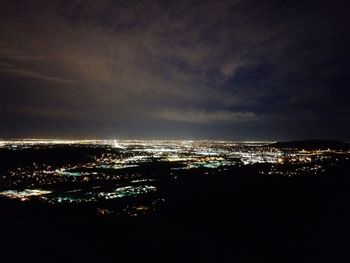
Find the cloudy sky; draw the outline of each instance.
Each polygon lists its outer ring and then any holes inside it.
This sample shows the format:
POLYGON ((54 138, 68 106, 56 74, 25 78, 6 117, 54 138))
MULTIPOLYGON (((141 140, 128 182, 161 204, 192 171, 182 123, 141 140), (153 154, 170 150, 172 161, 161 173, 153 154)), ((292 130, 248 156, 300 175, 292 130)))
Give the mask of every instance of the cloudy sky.
POLYGON ((261 0, 207 1, 152 1, 74 0, 70 1, 2 0, 0 4, 0 138, 141 138, 264 140, 278 140, 320 138, 350 140, 350 76, 349 72, 350 22, 347 1, 265 1, 261 0))

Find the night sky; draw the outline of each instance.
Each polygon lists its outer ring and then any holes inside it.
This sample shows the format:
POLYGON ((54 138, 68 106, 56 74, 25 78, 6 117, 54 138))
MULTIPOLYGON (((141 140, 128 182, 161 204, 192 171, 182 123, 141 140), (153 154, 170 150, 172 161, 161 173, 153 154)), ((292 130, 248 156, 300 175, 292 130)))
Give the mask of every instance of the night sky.
POLYGON ((261 0, 211 1, 96 1, 0 0, 0 138, 42 138, 195 139, 274 140, 308 139, 312 138, 350 141, 350 55, 350 9, 347 1, 265 1, 261 0))

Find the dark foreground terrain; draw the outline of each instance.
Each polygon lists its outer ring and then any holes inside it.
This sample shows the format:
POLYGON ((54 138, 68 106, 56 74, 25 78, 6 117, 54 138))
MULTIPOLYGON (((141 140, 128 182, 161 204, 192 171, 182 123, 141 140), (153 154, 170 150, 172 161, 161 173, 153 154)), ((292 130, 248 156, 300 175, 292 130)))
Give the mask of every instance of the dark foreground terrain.
MULTIPOLYGON (((165 204, 152 213, 129 216, 110 213, 112 206, 102 202, 106 213, 96 213, 96 207, 83 203, 55 205, 34 200, 26 202, 4 198, 0 200, 1 249, 0 262, 153 262, 161 260, 163 262, 349 262, 350 226, 350 162, 348 158, 343 158, 334 165, 325 165, 322 174, 311 174, 296 176, 262 175, 260 172, 270 168, 267 164, 238 165, 219 169, 200 168, 180 171, 178 180, 161 180, 161 174, 169 172, 168 167, 156 165, 144 169, 144 174, 159 180, 157 186, 162 192, 165 204)), ((145 199, 153 197, 145 195, 145 199)))

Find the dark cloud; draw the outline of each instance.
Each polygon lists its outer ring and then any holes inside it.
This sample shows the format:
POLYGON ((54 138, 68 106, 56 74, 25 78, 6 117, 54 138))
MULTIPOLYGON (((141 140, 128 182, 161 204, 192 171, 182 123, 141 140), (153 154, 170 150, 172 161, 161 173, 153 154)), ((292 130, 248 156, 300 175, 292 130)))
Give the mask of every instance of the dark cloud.
POLYGON ((3 1, 1 5, 0 28, 0 137, 101 137, 173 138, 282 139, 320 137, 349 140, 350 125, 348 115, 350 108, 348 101, 350 97, 348 72, 349 64, 349 19, 346 1, 252 1, 105 1, 3 1))

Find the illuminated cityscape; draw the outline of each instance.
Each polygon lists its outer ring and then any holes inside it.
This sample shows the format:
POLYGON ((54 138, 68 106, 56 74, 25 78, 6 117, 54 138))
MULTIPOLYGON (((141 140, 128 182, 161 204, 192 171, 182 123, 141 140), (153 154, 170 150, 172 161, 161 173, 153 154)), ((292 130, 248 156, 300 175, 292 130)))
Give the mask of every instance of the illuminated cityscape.
POLYGON ((132 262, 197 263, 327 263, 350 262, 350 73, 350 8, 349 1, 296 0, 177 0, 89 0, 0 0, 0 263, 34 262, 55 263, 76 262, 93 263, 132 262))
MULTIPOLYGON (((206 176, 218 176, 235 168, 254 167, 260 176, 279 176, 292 178, 299 176, 322 176, 329 167, 343 161, 349 161, 350 151, 342 149, 318 149, 308 150, 296 148, 281 148, 270 142, 195 141, 190 141, 94 140, 75 141, 55 140, 17 140, 17 141, 0 141, 0 149, 3 159, 10 159, 2 167, 0 196, 18 201, 30 201, 55 205, 77 205, 81 203, 88 203, 97 213, 108 214, 136 215, 154 212, 166 205, 168 196, 162 185, 167 184, 174 184, 178 181, 185 180, 187 173, 193 172, 206 176), (17 156, 26 159, 16 160, 17 156)), ((199 175, 197 181, 202 180, 199 175)))

